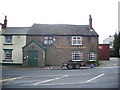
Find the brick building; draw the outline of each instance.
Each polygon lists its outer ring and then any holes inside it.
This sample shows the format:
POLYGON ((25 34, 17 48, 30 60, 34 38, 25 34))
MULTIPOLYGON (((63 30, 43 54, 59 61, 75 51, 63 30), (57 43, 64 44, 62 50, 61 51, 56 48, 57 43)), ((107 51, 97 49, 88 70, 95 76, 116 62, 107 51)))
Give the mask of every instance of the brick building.
POLYGON ((33 25, 28 32, 26 38, 26 44, 23 48, 23 64, 24 66, 35 67, 43 67, 47 65, 60 65, 64 62, 73 61, 85 61, 85 62, 90 60, 91 61, 97 61, 98 63, 98 35, 95 31, 92 26, 92 19, 90 14, 89 17, 89 25, 77 25, 59 24, 33 24, 33 25))

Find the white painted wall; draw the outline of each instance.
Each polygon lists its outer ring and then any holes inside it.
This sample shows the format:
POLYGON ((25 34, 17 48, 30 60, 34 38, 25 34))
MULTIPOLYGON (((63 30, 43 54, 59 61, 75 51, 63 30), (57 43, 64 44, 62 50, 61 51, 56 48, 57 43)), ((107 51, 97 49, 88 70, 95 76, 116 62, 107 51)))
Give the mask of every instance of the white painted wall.
POLYGON ((2 36, 0 34, 0 64, 2 61, 2 54, 3 56, 2 51, 2 44, 3 46, 2 41, 2 36))
POLYGON ((22 64, 23 62, 23 56, 22 47, 26 45, 26 36, 22 36, 18 35, 19 36, 13 36, 13 45, 8 45, 3 45, 4 44, 5 39, 3 35, 2 37, 3 43, 0 38, 0 44, 2 44, 3 46, 2 48, 0 46, 0 50, 3 50, 1 51, 0 51, 0 55, 1 53, 0 58, 0 62, 5 63, 13 63, 22 64), (2 62, 3 59, 4 61, 4 50, 3 49, 13 49, 12 54, 12 58, 13 62, 2 62))
POLYGON ((110 45, 110 48, 114 48, 113 47, 114 36, 110 36, 112 37, 109 37, 104 40, 103 39, 103 44, 108 44, 112 43, 112 45, 110 45))

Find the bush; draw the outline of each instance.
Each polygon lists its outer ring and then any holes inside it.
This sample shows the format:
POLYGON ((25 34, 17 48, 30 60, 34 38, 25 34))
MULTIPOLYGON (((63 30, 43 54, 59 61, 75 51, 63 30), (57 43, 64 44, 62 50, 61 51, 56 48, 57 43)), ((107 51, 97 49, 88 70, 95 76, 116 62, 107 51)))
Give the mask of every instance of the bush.
POLYGON ((87 61, 87 64, 96 64, 96 61, 87 61))

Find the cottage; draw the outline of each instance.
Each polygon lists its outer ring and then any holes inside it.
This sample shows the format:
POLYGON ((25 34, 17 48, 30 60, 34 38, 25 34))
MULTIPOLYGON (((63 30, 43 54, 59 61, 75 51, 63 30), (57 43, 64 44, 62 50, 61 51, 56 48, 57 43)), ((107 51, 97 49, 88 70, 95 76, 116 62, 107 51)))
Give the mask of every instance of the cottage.
POLYGON ((7 16, 5 16, 4 24, 0 24, 2 25, 2 27, 0 31, 0 63, 4 64, 17 65, 15 64, 19 65, 22 65, 23 63, 23 56, 22 47, 26 45, 26 35, 29 29, 29 27, 7 27, 7 16))
POLYGON ((33 25, 28 32, 26 38, 26 44, 23 48, 23 66, 28 67, 42 67, 52 65, 60 65, 64 62, 73 61, 94 61, 98 62, 98 35, 95 31, 92 26, 92 19, 90 14, 89 19, 89 25, 77 25, 59 24, 33 24, 33 25))
POLYGON ((113 47, 114 38, 114 34, 113 36, 109 36, 109 37, 103 40, 103 44, 109 44, 110 45, 110 49, 114 48, 113 47))

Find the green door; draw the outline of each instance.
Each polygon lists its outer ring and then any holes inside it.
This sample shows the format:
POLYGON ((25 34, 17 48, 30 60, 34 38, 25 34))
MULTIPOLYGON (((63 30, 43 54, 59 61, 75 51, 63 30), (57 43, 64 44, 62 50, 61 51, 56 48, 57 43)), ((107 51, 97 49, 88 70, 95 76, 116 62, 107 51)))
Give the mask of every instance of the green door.
POLYGON ((29 51, 29 55, 28 66, 33 67, 37 67, 38 65, 38 51, 29 51))

